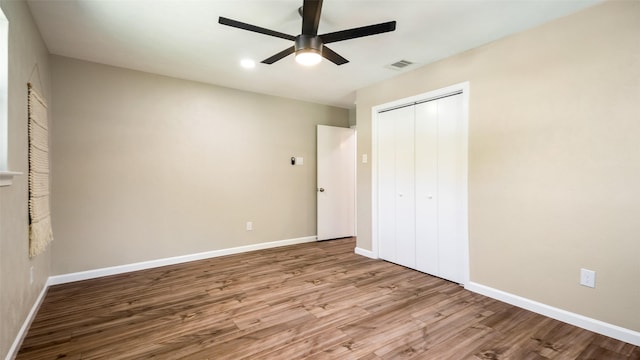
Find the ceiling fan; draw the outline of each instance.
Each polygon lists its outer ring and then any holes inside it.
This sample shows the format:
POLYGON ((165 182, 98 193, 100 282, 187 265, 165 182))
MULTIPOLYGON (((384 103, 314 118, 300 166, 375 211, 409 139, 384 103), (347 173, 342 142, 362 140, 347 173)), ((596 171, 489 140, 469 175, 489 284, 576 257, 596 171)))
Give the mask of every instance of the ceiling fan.
POLYGON ((396 26, 396 21, 392 21, 383 23, 318 35, 318 30, 322 5, 322 0, 304 0, 301 13, 302 17, 302 33, 295 36, 249 24, 223 17, 219 17, 219 23, 225 25, 263 34, 293 41, 294 45, 262 61, 265 64, 271 64, 293 53, 296 53, 296 61, 305 65, 314 65, 321 61, 322 56, 337 65, 345 64, 349 61, 327 47, 325 44, 394 31, 396 26))

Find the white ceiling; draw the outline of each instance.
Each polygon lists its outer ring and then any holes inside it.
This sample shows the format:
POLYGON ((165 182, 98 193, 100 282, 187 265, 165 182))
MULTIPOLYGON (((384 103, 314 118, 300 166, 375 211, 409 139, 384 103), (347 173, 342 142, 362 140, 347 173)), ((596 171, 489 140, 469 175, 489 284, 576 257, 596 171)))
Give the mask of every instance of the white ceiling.
POLYGON ((297 64, 291 55, 272 65, 263 65, 260 61, 292 45, 290 41, 220 25, 217 20, 221 16, 294 35, 301 33, 301 19, 296 12, 303 0, 27 0, 38 27, 50 52, 58 55, 249 91, 350 108, 354 107, 355 90, 398 75, 400 71, 389 69, 387 65, 402 59, 417 63, 401 71, 406 71, 538 25, 598 3, 603 0, 324 0, 319 30, 320 34, 393 20, 397 20, 397 28, 394 32, 329 44, 330 48, 349 60, 347 64, 339 66, 325 60, 315 67, 307 68, 297 64), (259 62, 254 69, 246 70, 239 65, 242 58, 249 58, 259 62))

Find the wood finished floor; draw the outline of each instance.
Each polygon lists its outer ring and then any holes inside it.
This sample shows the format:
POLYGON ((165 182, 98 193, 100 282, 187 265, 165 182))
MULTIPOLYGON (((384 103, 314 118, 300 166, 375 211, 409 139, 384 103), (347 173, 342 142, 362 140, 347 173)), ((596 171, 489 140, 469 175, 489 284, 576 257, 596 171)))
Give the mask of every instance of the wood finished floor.
POLYGON ((390 359, 505 359, 528 360, 561 359, 640 359, 640 348, 544 317, 468 291, 455 284, 396 265, 355 255, 353 238, 269 249, 50 287, 16 359, 390 359))

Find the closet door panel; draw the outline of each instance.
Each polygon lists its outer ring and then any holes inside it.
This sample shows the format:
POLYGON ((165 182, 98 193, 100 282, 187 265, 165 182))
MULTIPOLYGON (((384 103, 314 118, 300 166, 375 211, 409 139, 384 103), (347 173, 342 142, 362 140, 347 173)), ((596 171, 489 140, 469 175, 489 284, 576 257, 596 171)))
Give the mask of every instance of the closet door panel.
POLYGON ((414 133, 415 131, 414 111, 414 107, 412 106, 393 110, 398 116, 395 120, 395 125, 396 135, 395 139, 396 147, 395 167, 396 181, 396 233, 397 255, 397 263, 408 267, 415 268, 415 163, 414 133))
POLYGON ((464 211, 465 181, 463 159, 467 155, 462 152, 465 148, 464 143, 466 139, 462 130, 462 95, 455 95, 438 100, 438 168, 437 177, 439 198, 437 211, 438 220, 439 258, 440 259, 439 276, 459 283, 463 281, 463 271, 464 267, 462 254, 466 228, 464 219, 466 215, 464 211))
POLYGON ((415 189, 416 214, 415 218, 416 238, 416 269, 430 274, 439 275, 438 246, 438 204, 439 200, 437 179, 438 167, 438 104, 436 100, 415 105, 415 189))
POLYGON ((378 115, 378 122, 377 153, 378 211, 378 254, 380 258, 393 262, 397 262, 396 249, 396 210, 395 157, 396 150, 395 133, 395 114, 391 112, 385 112, 378 115))

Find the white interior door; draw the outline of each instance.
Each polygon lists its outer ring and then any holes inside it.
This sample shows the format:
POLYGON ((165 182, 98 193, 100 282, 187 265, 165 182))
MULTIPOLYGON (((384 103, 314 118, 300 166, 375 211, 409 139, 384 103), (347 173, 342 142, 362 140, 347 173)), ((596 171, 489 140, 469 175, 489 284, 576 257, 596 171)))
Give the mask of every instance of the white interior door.
POLYGON ((355 191, 356 185, 355 181, 356 167, 356 136, 355 129, 318 125, 317 130, 317 234, 318 240, 323 240, 355 236, 355 191))

